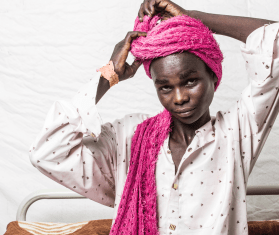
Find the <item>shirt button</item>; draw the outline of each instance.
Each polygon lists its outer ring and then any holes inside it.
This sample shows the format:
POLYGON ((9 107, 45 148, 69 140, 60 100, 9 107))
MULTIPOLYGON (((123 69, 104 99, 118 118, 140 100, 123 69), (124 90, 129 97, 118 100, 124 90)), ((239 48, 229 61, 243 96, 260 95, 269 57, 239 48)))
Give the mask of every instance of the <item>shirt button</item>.
POLYGON ((212 133, 212 136, 215 137, 215 133, 212 133))
POLYGON ((95 136, 92 132, 91 135, 94 139, 95 137, 95 136))
POLYGON ((170 154, 171 154, 171 150, 167 150, 167 153, 170 154))
POLYGON ((192 148, 190 148, 189 147, 188 152, 191 152, 192 150, 192 148))
POLYGON ((173 184, 173 188, 176 190, 178 187, 178 185, 177 184, 173 184))
POLYGON ((169 229, 174 230, 176 229, 176 226, 172 224, 171 223, 169 229))

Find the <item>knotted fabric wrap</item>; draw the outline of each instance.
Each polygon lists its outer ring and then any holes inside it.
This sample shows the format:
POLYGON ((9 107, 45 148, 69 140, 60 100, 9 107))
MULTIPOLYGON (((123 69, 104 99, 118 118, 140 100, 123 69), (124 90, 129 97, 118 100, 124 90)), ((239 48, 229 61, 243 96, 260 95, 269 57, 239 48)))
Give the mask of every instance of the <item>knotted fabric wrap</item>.
POLYGON ((115 222, 110 232, 113 235, 119 234, 144 235, 159 235, 157 225, 157 209, 156 205, 157 196, 155 174, 156 163, 160 149, 170 130, 171 122, 171 115, 166 109, 163 112, 144 121, 143 123, 139 124, 132 139, 131 156, 129 170, 118 210, 115 222))
POLYGON ((147 37, 142 36, 134 40, 131 45, 131 52, 138 60, 142 61, 147 75, 151 78, 150 70, 150 64, 154 58, 163 57, 175 53, 179 53, 185 51, 192 53, 204 61, 212 71, 216 74, 218 80, 215 91, 219 85, 222 75, 222 67, 221 63, 223 60, 223 55, 216 41, 213 36, 213 33, 200 21, 185 15, 173 17, 160 23, 157 22, 162 18, 157 15, 152 18, 146 15, 141 23, 137 17, 134 27, 134 31, 140 31, 147 32, 147 37))
MULTIPOLYGON (((159 234, 158 230, 157 213, 157 194, 155 176, 156 163, 160 149, 169 132, 171 131, 171 124, 172 120, 171 115, 166 109, 163 112, 149 119, 138 125, 135 133, 132 139, 131 154, 129 170, 115 221, 110 232, 111 235, 125 234, 134 235, 155 235, 159 234)), ((135 22, 134 31, 142 31, 147 32, 147 36, 138 38, 133 41, 131 45, 131 52, 137 59, 142 61, 147 75, 151 78, 149 69, 151 62, 154 58, 166 56, 175 53, 186 51, 194 54, 204 61, 212 70, 216 74, 218 81, 215 91, 219 84, 222 76, 222 68, 221 64, 223 57, 218 45, 209 29, 199 21, 185 15, 171 18, 158 24, 159 16, 155 16, 152 18, 145 16, 142 23, 137 18, 135 22)))

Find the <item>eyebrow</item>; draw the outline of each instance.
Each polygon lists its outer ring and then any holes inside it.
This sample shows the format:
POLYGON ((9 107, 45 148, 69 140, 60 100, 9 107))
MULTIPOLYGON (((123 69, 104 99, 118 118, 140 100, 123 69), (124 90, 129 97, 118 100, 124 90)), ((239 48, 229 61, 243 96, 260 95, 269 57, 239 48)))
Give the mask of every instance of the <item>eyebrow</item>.
MULTIPOLYGON (((182 80, 186 78, 190 75, 194 73, 198 73, 197 72, 196 70, 190 70, 186 72, 181 74, 179 78, 182 80)), ((167 84, 169 81, 170 80, 164 79, 156 79, 155 84, 162 85, 167 84)))
POLYGON ((180 79, 184 79, 191 75, 192 74, 199 72, 195 70, 190 70, 180 75, 180 79))

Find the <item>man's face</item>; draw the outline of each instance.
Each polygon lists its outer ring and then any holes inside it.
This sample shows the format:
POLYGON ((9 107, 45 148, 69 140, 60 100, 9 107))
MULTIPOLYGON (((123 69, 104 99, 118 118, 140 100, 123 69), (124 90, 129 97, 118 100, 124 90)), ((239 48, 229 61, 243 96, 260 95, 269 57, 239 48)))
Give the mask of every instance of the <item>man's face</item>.
POLYGON ((193 54, 186 52, 178 54, 173 54, 166 57, 162 57, 152 61, 150 68, 151 75, 155 85, 159 99, 163 106, 176 118, 185 124, 193 124, 205 115, 209 115, 209 107, 212 101, 214 94, 214 90, 217 79, 214 73, 207 71, 205 63, 193 54))

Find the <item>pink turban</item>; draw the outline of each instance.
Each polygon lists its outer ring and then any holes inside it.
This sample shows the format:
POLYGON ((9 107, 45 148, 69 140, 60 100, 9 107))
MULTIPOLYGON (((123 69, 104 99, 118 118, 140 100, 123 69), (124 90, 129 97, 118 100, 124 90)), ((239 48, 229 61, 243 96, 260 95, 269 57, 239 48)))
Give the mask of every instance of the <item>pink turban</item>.
POLYGON ((138 18, 135 20, 134 31, 139 31, 148 32, 146 37, 140 37, 134 40, 131 45, 131 52, 138 60, 142 61, 147 75, 151 78, 150 70, 150 65, 153 59, 160 57, 164 57, 174 53, 187 51, 197 56, 205 62, 217 76, 218 80, 215 91, 220 83, 222 75, 222 67, 221 63, 223 59, 223 55, 216 41, 213 36, 213 33, 200 21, 185 15, 173 17, 158 24, 158 22, 161 18, 157 15, 152 18, 145 16, 142 23, 138 18))

